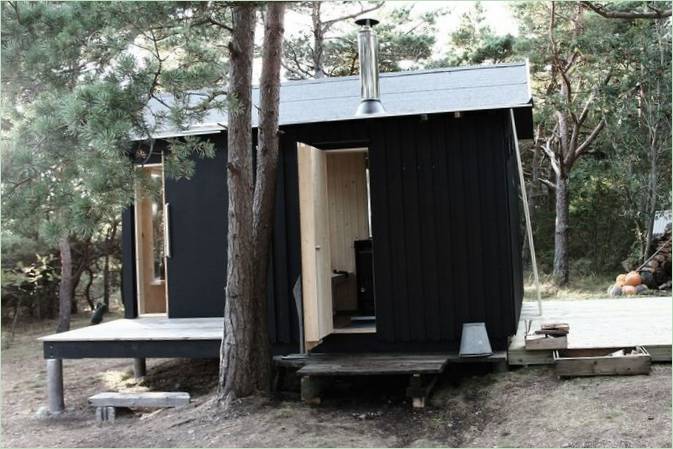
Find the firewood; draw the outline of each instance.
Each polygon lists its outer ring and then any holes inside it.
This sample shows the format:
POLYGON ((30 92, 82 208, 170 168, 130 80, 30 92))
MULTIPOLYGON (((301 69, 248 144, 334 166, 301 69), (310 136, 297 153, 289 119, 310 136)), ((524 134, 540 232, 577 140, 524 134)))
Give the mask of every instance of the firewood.
POLYGON ((566 330, 544 329, 546 330, 539 329, 541 330, 536 330, 534 333, 538 335, 562 336, 566 336, 569 332, 570 331, 566 330))
POLYGON ((543 330, 549 329, 556 330, 564 330, 569 331, 569 324, 565 323, 542 323, 540 327, 543 330))

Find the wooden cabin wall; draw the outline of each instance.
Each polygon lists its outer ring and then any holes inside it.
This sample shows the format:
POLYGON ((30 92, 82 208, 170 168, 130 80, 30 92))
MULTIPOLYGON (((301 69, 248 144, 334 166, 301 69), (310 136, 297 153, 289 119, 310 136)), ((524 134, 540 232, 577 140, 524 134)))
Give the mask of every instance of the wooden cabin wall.
MULTIPOLYGON (((170 205, 170 229, 172 257, 168 261, 169 314, 174 318, 223 316, 225 299, 227 230, 226 149, 226 134, 215 137, 217 151, 214 159, 195 159, 195 175, 189 180, 166 180, 166 198, 170 205)), ((276 211, 269 278, 268 316, 271 341, 279 352, 294 352, 298 343, 298 319, 292 295, 293 280, 299 276, 299 243, 298 218, 285 212, 287 208, 298 211, 296 156, 292 151, 281 151, 277 185, 276 211)), ((132 206, 122 212, 122 298, 126 318, 138 317, 135 263, 135 245, 134 212, 132 206)), ((285 149, 296 144, 282 140, 285 149)))
POLYGON ((373 123, 370 156, 375 287, 377 302, 377 331, 384 340, 407 342, 447 340, 458 343, 463 323, 484 321, 491 339, 501 346, 515 331, 518 318, 515 309, 510 221, 507 130, 502 112, 465 114, 461 119, 449 115, 432 116, 427 119, 393 119, 373 123))
POLYGON ((225 296, 227 257, 227 165, 226 136, 219 136, 214 139, 216 148, 215 157, 211 159, 194 158, 195 172, 191 179, 175 179, 167 178, 165 182, 165 193, 166 201, 169 205, 169 225, 171 256, 167 261, 168 313, 170 318, 201 317, 223 316, 225 296))
POLYGON ((509 220, 510 224, 510 239, 512 247, 511 255, 512 257, 512 275, 513 279, 515 316, 519 318, 521 310, 524 292, 523 283, 523 240, 526 236, 525 232, 525 224, 523 220, 521 211, 522 203, 520 188, 518 168, 515 151, 515 144, 511 124, 507 124, 507 141, 508 157, 507 161, 508 191, 508 202, 510 214, 509 220))
MULTIPOLYGON (((300 274, 299 211, 296 142, 303 142, 322 149, 369 147, 375 289, 377 305, 377 335, 352 337, 332 335, 325 340, 325 348, 341 339, 348 343, 339 350, 430 350, 458 344, 463 321, 485 321, 494 347, 501 348, 516 330, 523 292, 518 188, 507 111, 465 113, 459 120, 448 114, 390 118, 284 127, 281 138, 271 262, 269 273, 269 327, 272 344, 293 348, 298 344, 298 318, 292 289, 300 274)), ((226 215, 219 218, 218 233, 209 232, 209 219, 227 211, 226 206, 225 157, 222 151, 221 159, 198 161, 193 180, 175 182, 172 188, 203 182, 200 178, 217 178, 218 189, 195 188, 181 194, 191 203, 192 217, 184 217, 183 238, 194 240, 191 261, 200 259, 204 274, 188 263, 168 274, 169 286, 181 275, 183 294, 168 293, 172 316, 221 316, 223 309, 226 256, 226 215), (215 238, 223 251, 213 251, 215 238), (209 283, 207 289, 200 290, 199 283, 209 283)), ((127 317, 135 316, 134 270, 127 269, 133 260, 132 247, 124 244, 123 295, 127 317)), ((172 205, 171 230, 174 255, 181 248, 177 243, 176 208, 172 205)), ((132 224, 125 219, 123 229, 124 243, 133 235, 132 224)))
POLYGON ((135 262, 135 215, 134 206, 130 205, 122 211, 121 223, 122 229, 122 234, 121 238, 122 246, 121 290, 122 302, 124 306, 124 318, 134 318, 138 316, 137 289, 135 262))
MULTIPOLYGON (((377 336, 380 341, 372 344, 378 349, 399 347, 412 348, 414 343, 429 347, 427 343, 442 342, 457 346, 464 322, 485 321, 494 347, 505 348, 507 337, 516 333, 522 294, 522 285, 517 190, 511 167, 512 162, 511 139, 507 111, 469 112, 459 119, 450 114, 403 117, 301 126, 294 129, 294 139, 323 149, 368 146, 371 196, 375 294, 377 311, 377 336)), ((335 340, 352 341, 347 337, 335 335, 327 338, 326 345, 342 351, 349 348, 332 344, 335 340)), ((286 214, 298 214, 298 210, 288 210, 286 214)))
POLYGON ((279 168, 277 175, 277 182, 274 225, 272 240, 272 258, 270 262, 268 298, 269 333, 274 344, 296 346, 299 341, 299 322, 297 310, 293 294, 293 289, 301 274, 300 259, 301 261, 300 249, 298 176, 296 142, 292 134, 283 134, 280 139, 279 168))

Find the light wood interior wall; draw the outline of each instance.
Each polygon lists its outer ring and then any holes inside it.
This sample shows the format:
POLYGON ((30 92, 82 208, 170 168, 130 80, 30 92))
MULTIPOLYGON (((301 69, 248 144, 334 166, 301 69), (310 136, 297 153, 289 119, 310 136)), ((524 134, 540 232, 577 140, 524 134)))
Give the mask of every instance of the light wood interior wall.
MULTIPOLYGON (((355 260, 354 241, 369 238, 369 232, 366 175, 366 152, 341 152, 335 151, 327 154, 327 165, 330 245, 331 253, 331 270, 346 271, 354 276, 355 270, 355 260)), ((348 282, 340 283, 339 292, 334 297, 334 306, 337 311, 353 311, 357 309, 357 285, 353 276, 348 282)))
POLYGON ((354 273, 355 267, 354 241, 368 239, 369 233, 366 175, 366 152, 328 152, 327 158, 330 240, 332 269, 354 273))

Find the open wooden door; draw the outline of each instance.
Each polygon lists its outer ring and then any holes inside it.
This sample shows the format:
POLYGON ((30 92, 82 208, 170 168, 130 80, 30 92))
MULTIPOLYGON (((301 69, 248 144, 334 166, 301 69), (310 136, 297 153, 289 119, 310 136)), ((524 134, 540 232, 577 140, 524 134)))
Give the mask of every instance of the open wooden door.
POLYGON ((165 264, 166 260, 167 248, 165 221, 166 210, 163 181, 164 177, 163 164, 150 164, 136 169, 143 172, 149 179, 148 185, 143 187, 138 183, 135 189, 135 220, 136 270, 139 314, 167 313, 167 297, 165 264))
POLYGON ((327 158, 325 152, 298 142, 297 154, 298 166, 301 242, 302 290, 303 314, 305 347, 308 351, 319 344, 321 339, 333 331, 333 318, 331 276, 331 261, 329 231, 328 189, 327 178, 327 158))

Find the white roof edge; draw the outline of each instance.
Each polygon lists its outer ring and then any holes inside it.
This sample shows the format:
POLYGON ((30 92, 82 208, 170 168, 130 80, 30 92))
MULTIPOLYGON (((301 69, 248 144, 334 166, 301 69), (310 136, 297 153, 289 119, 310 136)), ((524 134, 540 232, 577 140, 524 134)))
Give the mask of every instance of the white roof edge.
MULTIPOLYGON (((528 57, 522 61, 508 63, 473 65, 437 68, 433 69, 409 70, 405 70, 394 72, 381 72, 379 75, 380 78, 386 78, 412 76, 422 74, 456 72, 476 70, 501 69, 502 68, 526 66, 528 70, 528 57)), ((308 84, 320 84, 346 81, 359 79, 359 75, 348 75, 350 76, 326 77, 317 79, 289 80, 282 82, 281 86, 308 84)), ((253 89, 258 89, 260 84, 253 84, 253 89)))
MULTIPOLYGON (((469 108, 438 110, 431 110, 420 112, 394 113, 385 113, 354 116, 345 119, 343 118, 326 119, 309 122, 304 121, 283 123, 278 127, 320 123, 339 122, 344 121, 399 117, 428 114, 439 114, 457 112, 470 112, 484 110, 515 109, 524 108, 533 108, 532 104, 528 103, 522 104, 508 104, 469 108)), ((149 138, 156 139, 163 139, 179 137, 214 134, 226 130, 221 124, 215 123, 205 123, 190 129, 178 132, 170 131, 165 131, 154 134, 149 138)), ((140 138, 136 138, 131 141, 141 141, 146 139, 140 138)))

